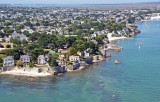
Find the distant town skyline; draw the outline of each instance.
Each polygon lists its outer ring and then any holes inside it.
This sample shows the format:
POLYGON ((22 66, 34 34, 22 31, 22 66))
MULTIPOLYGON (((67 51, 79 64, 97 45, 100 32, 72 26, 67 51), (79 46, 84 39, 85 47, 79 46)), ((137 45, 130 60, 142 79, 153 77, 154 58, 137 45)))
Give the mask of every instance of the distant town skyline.
POLYGON ((140 0, 142 1, 136 0, 89 0, 91 1, 83 0, 0 0, 0 4, 114 4, 127 3, 131 3, 146 2, 160 2, 160 0, 153 0, 155 1, 151 0, 140 0))

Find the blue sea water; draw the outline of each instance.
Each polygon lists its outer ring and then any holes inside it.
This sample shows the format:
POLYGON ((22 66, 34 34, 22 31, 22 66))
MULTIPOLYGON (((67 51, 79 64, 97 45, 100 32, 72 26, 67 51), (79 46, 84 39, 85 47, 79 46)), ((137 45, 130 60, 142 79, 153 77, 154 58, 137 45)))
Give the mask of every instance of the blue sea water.
POLYGON ((140 30, 141 30, 141 34, 136 36, 135 38, 128 39, 116 41, 119 45, 123 47, 123 51, 119 52, 107 52, 113 54, 112 58, 106 60, 100 63, 95 64, 86 69, 85 70, 73 73, 68 73, 64 75, 53 77, 55 78, 39 78, 32 80, 25 77, 0 76, 0 102, 160 102, 160 79, 159 81, 160 75, 160 21, 151 21, 147 22, 142 22, 137 24, 140 30), (117 65, 113 64, 115 59, 119 60, 121 64, 117 65))

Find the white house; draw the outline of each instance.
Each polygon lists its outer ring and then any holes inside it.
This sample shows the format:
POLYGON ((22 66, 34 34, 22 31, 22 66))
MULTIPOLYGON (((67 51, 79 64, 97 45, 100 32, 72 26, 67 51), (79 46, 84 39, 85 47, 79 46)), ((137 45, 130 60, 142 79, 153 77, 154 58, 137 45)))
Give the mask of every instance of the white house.
POLYGON ((46 64, 46 59, 44 55, 39 55, 37 59, 37 63, 40 64, 46 64))
POLYGON ((80 57, 78 56, 69 56, 69 60, 75 62, 79 62, 80 61, 80 57))

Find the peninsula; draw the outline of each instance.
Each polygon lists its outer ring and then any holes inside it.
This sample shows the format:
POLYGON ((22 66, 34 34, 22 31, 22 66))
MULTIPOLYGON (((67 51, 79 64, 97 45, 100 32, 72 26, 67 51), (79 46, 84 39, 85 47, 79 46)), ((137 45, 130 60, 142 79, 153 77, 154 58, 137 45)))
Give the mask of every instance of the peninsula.
POLYGON ((0 74, 5 74, 20 75, 38 77, 48 76, 53 75, 80 70, 85 68, 89 65, 103 60, 111 55, 107 54, 107 50, 122 50, 118 46, 111 43, 113 40, 124 39, 129 37, 133 37, 139 33, 140 33, 137 26, 133 23, 150 19, 152 17, 152 13, 158 13, 160 9, 154 8, 148 9, 144 9, 111 10, 105 9, 101 10, 76 8, 74 7, 38 7, 26 7, 7 5, 0 5, 0 16, 1 20, 0 25, 0 74))

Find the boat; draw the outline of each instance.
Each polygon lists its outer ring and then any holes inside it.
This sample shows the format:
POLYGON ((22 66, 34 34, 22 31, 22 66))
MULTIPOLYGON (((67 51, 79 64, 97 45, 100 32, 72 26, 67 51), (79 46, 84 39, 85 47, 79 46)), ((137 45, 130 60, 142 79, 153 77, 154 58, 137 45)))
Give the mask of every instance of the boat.
POLYGON ((119 64, 120 62, 117 60, 114 61, 115 64, 119 64))

